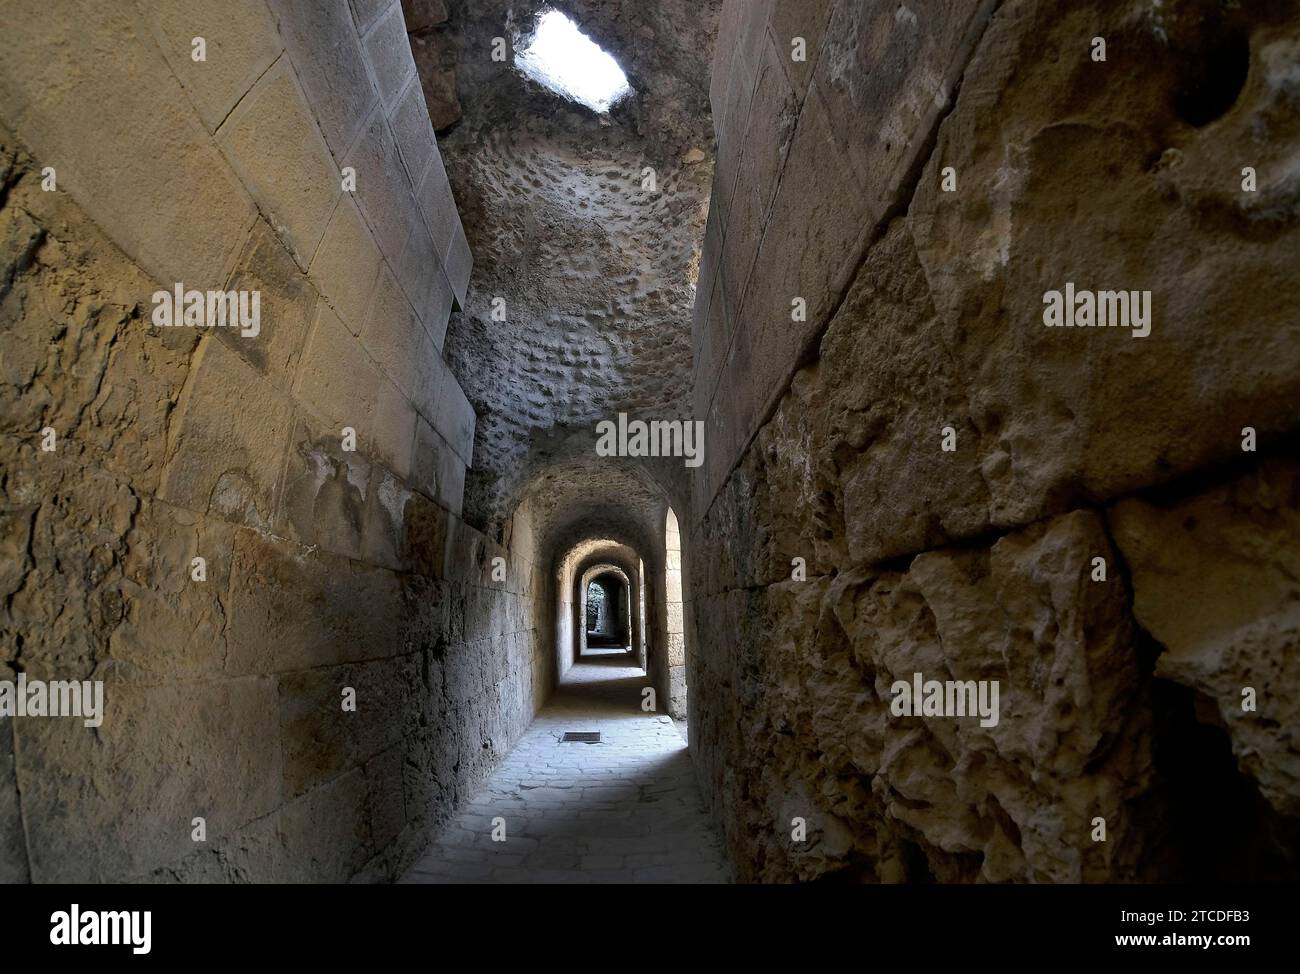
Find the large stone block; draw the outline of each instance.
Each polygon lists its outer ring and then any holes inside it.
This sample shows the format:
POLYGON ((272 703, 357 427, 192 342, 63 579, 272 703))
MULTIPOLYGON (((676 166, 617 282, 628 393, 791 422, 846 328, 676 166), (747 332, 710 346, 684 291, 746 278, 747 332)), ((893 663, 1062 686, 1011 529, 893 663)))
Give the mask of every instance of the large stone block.
POLYGON ((292 385, 307 333, 315 308, 317 294, 267 223, 258 219, 248 238, 234 270, 226 286, 227 290, 260 291, 260 314, 259 333, 255 336, 246 336, 236 329, 222 328, 216 330, 217 336, 260 372, 264 373, 278 386, 287 388, 292 385))
POLYGON ((258 82, 221 127, 216 139, 274 229, 282 236, 300 267, 308 268, 341 192, 341 177, 288 60, 282 57, 258 82))
POLYGON ((378 95, 368 73, 357 30, 346 8, 340 3, 304 3, 299 0, 266 0, 275 16, 287 50, 335 160, 342 160, 359 134, 368 114, 378 101, 378 95))
POLYGON ((448 254, 452 237, 458 225, 458 211, 440 155, 425 173, 417 189, 416 198, 421 211, 425 218, 432 235, 436 252, 441 260, 448 254))
POLYGON ((397 144, 413 187, 421 185, 430 164, 442 164, 419 79, 412 75, 390 116, 390 121, 397 144))
POLYGON ((13 455, 0 460, 8 469, 10 497, 49 495, 60 478, 82 476, 76 467, 106 471, 143 492, 155 492, 166 456, 168 422, 182 390, 198 338, 197 329, 153 328, 149 323, 149 297, 158 287, 98 229, 68 194, 41 191, 40 166, 20 149, 16 140, 0 129, 0 156, 9 187, 0 216, 0 292, 0 380, 4 386, 0 408, 0 428, 12 450, 39 448, 35 433, 47 426, 58 432, 58 452, 36 454, 40 463, 20 464, 13 455))
POLYGON ((192 378, 178 405, 159 497, 172 504, 257 527, 268 527, 274 515, 280 471, 287 446, 292 408, 287 395, 232 352, 226 344, 209 336, 195 357, 192 378))
POLYGON ((423 689, 416 658, 398 658, 334 667, 321 667, 284 674, 279 679, 279 714, 284 753, 284 784, 286 797, 291 799, 350 771, 396 743, 416 726, 423 689), (355 690, 356 711, 343 711, 344 691, 355 690))
POLYGON ((416 418, 415 408, 406 395, 391 382, 383 379, 380 386, 375 416, 371 429, 372 446, 376 456, 401 478, 405 479, 410 473, 416 418))
POLYGON ((133 6, 71 0, 61 7, 57 25, 52 26, 49 6, 36 0, 16 0, 6 6, 6 27, 0 42, 0 116, 46 164, 56 166, 60 188, 70 192, 96 224, 158 281, 207 288, 221 282, 255 215, 253 203, 213 143, 133 6), (83 38, 93 37, 98 49, 114 51, 112 58, 87 58, 83 38), (51 43, 50 30, 66 31, 66 43, 51 43))
POLYGON ((275 865, 276 881, 284 883, 344 883, 359 871, 371 855, 370 823, 367 811, 368 788, 364 773, 359 767, 347 772, 287 804, 279 813, 280 840, 275 865))
POLYGON ((348 330, 334 312, 322 303, 318 308, 315 322, 305 350, 295 389, 295 397, 312 407, 322 418, 334 424, 336 433, 341 436, 344 427, 355 429, 360 441, 367 441, 372 435, 371 429, 382 376, 361 344, 348 330))
POLYGON ((436 353, 431 340, 422 327, 410 303, 405 296, 392 272, 384 265, 361 335, 362 343, 378 365, 407 397, 417 401, 418 380, 428 369, 420 364, 424 358, 436 353))
POLYGON ((311 263, 310 274, 312 279, 348 329, 354 334, 360 334, 383 260, 368 228, 350 194, 344 192, 331 218, 320 245, 311 263))
POLYGON ((415 220, 399 266, 399 278, 401 285, 412 305, 419 313, 422 320, 428 316, 434 298, 435 288, 442 276, 442 268, 433 246, 432 240, 422 220, 415 220))
POLYGON ((837 0, 773 0, 770 25, 771 36, 790 84, 800 101, 806 94, 814 68, 820 55, 822 43, 830 17, 838 5, 837 0), (795 59, 796 43, 800 39, 805 57, 801 60, 795 59))
POLYGON ((446 253, 442 256, 442 262, 458 308, 462 310, 466 307, 467 294, 473 265, 473 257, 457 213, 453 222, 453 228, 446 253))
POLYGON ((363 37, 363 45, 377 83, 382 101, 391 115, 408 80, 414 76, 415 67, 406 33, 405 21, 399 4, 393 1, 363 37))
POLYGON ((204 124, 210 132, 215 131, 238 101, 273 62, 282 49, 275 25, 264 0, 238 0, 218 5, 201 0, 175 0, 164 4, 146 4, 141 9, 150 21, 169 64, 188 92, 204 124), (195 37, 204 40, 204 60, 197 61, 193 58, 195 37))
POLYGON ((422 416, 417 422, 413 470, 413 479, 416 487, 449 511, 459 516, 461 510, 466 465, 447 442, 422 416))
POLYGON ((474 410, 453 374, 448 371, 440 383, 437 414, 433 421, 434 425, 466 465, 471 467, 476 417, 474 410))
POLYGON ((960 336, 946 370, 961 379, 964 412, 980 435, 970 467, 981 467, 996 523, 1021 522, 1071 504, 1108 499, 1240 454, 1241 430, 1249 425, 1264 439, 1296 430, 1300 375, 1299 304, 1286 282, 1300 245, 1292 191, 1262 184, 1258 193, 1241 192, 1239 144, 1246 139, 1261 147, 1260 172, 1274 163, 1276 148, 1295 141, 1280 100, 1289 98, 1285 56, 1268 56, 1281 10, 1235 28, 1260 79, 1244 86, 1212 132, 1179 116, 1187 70, 1168 50, 1206 51, 1218 33, 1191 6, 1160 28, 1127 19, 1120 8, 1089 5, 1091 36, 1122 37, 1128 85, 1097 84, 1096 63, 1086 55, 1041 60, 1026 44, 1071 50, 1080 20, 1059 17, 1045 4, 1000 9, 964 75, 960 100, 938 131, 938 141, 911 203, 908 218, 943 334, 960 336), (1044 298, 1071 283, 1078 292, 1121 291, 1149 295, 1150 334, 1140 339, 1133 327, 1045 327, 1044 298), (943 192, 943 172, 956 173, 957 191, 943 192))
POLYGON ((357 177, 356 196, 368 220, 381 251, 393 267, 399 267, 404 246, 413 227, 419 221, 412 193, 395 140, 383 111, 377 107, 347 157, 346 164, 355 169, 357 177))
POLYGON ((386 658, 400 651, 404 606, 398 578, 390 571, 357 563, 319 549, 263 537, 247 530, 238 532, 233 545, 231 582, 228 604, 228 654, 225 667, 232 673, 276 673, 386 658))
POLYGON ((110 677, 104 684, 104 723, 94 731, 75 719, 25 718, 15 725, 21 757, 22 800, 31 852, 33 882, 99 882, 146 873, 193 853, 192 818, 204 817, 211 831, 227 834, 273 811, 280 803, 280 744, 274 680, 254 677, 218 682, 139 686, 116 682, 110 677))
POLYGON ((122 678, 139 682, 211 679, 226 672, 227 653, 226 632, 234 527, 227 522, 195 513, 146 497, 128 535, 119 590, 126 616, 113 630, 108 641, 110 656, 122 669, 122 678), (194 558, 203 558, 202 581, 195 578, 194 558))

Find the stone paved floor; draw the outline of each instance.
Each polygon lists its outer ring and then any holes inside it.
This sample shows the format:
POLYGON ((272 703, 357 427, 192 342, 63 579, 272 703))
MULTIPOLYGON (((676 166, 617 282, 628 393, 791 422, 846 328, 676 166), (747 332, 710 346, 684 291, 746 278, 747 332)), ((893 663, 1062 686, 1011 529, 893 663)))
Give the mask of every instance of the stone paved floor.
POLYGON ((648 684, 644 673, 623 652, 608 652, 573 666, 554 696, 488 782, 401 881, 405 883, 567 883, 600 882, 701 883, 730 881, 719 839, 706 815, 684 740, 668 717, 641 713, 640 689, 648 684), (559 743, 563 732, 600 730, 601 744, 559 743), (506 841, 492 842, 492 819, 505 818, 506 841))

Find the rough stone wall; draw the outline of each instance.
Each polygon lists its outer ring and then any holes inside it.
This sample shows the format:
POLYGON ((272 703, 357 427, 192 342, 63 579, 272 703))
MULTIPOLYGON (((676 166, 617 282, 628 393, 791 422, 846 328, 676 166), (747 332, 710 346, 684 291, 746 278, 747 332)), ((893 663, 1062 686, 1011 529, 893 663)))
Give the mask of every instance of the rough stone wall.
POLYGON ((1300 251, 1299 17, 1293 5, 1006 0, 985 3, 729 2, 725 5, 712 88, 719 157, 695 313, 696 412, 709 415, 709 463, 696 480, 690 544, 696 646, 689 662, 693 751, 742 878, 892 881, 1065 881, 1295 878, 1300 847, 1300 745, 1297 741, 1300 501, 1294 453, 1300 434, 1300 328, 1293 276, 1300 251), (1152 290, 1152 333, 1044 327, 1043 295, 1070 282, 1079 288, 1152 290), (919 671, 928 679, 999 680, 1001 722, 891 716, 891 686, 919 671), (789 60, 793 37, 807 40, 807 64, 789 60), (791 841, 793 817, 808 819, 808 842, 791 841), (806 300, 807 322, 791 320, 793 299, 806 300), (1244 166, 1258 173, 1257 191, 1243 191, 1244 166), (1106 38, 1107 60, 1093 60, 1094 37, 1106 38), (1257 710, 1243 711, 1243 689, 1256 691, 1257 710))
POLYGON ((458 518, 476 417, 440 352, 450 310, 464 299, 471 261, 430 128, 397 2, 102 4, 9 4, 0 55, 0 235, 6 240, 0 272, 0 530, 5 552, 0 606, 0 678, 104 680, 104 725, 34 716, 0 720, 0 880, 379 880, 396 875, 527 725, 551 686, 549 589, 525 509, 493 543, 458 518), (248 339, 227 328, 153 327, 151 295, 175 285, 260 291, 261 333, 248 339), (206 39, 206 62, 191 60, 192 37, 206 39), (191 840, 194 817, 206 819, 206 842, 191 840), (356 193, 342 191, 344 167, 356 170, 356 193), (42 191, 43 168, 54 167, 57 191, 42 191), (343 449, 343 426, 356 429, 357 450, 343 449), (356 690, 355 713, 340 704, 346 687, 356 690), (495 557, 509 566, 504 581, 492 580, 495 557), (46 427, 57 437, 53 452, 41 449, 46 427), (194 578, 193 558, 206 559, 205 578, 194 578))

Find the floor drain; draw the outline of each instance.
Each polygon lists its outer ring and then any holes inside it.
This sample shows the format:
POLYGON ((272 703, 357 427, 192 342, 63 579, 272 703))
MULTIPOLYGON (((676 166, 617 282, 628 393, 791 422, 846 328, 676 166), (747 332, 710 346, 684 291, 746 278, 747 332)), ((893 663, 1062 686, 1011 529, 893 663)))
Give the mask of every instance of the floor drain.
POLYGON ((601 736, 600 732, 571 732, 564 732, 562 742, 601 743, 601 736))

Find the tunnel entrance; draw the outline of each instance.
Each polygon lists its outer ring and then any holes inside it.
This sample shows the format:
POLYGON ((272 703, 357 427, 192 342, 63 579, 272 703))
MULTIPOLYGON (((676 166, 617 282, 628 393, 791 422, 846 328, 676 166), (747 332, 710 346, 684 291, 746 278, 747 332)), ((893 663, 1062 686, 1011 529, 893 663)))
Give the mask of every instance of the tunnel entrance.
POLYGON ((626 578, 609 570, 588 582, 585 593, 586 601, 585 613, 587 646, 593 648, 631 648, 631 600, 626 578))

